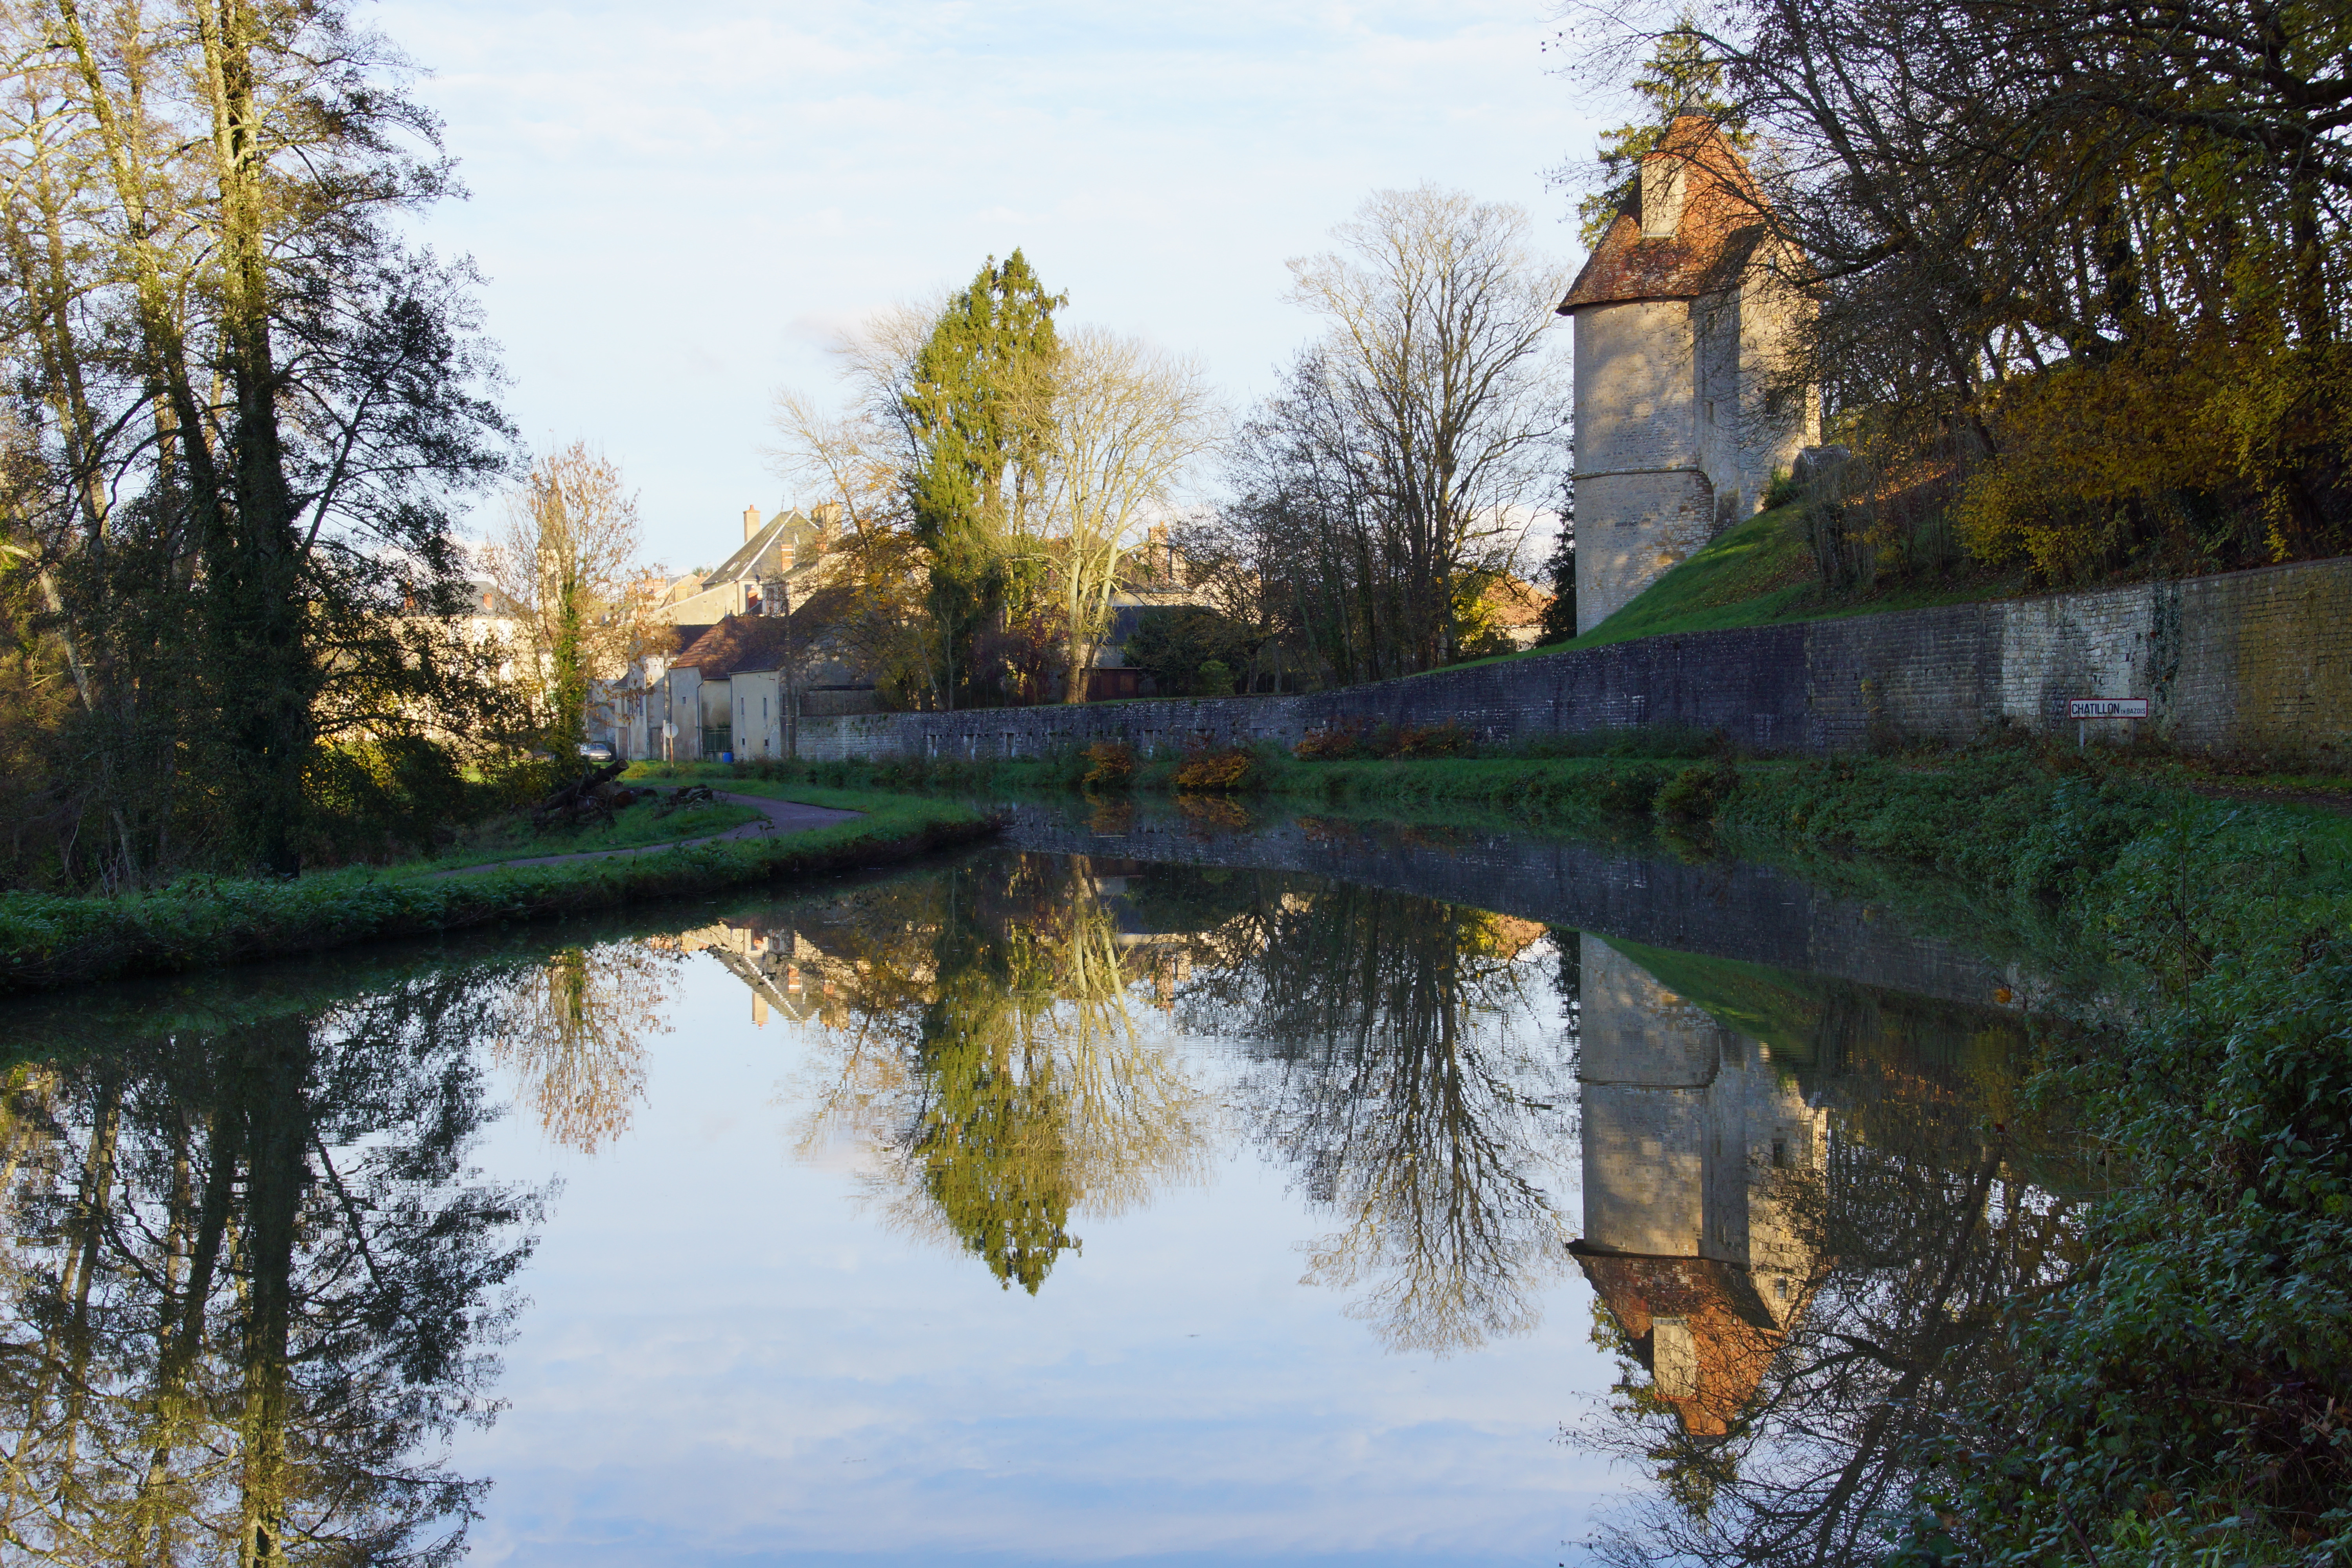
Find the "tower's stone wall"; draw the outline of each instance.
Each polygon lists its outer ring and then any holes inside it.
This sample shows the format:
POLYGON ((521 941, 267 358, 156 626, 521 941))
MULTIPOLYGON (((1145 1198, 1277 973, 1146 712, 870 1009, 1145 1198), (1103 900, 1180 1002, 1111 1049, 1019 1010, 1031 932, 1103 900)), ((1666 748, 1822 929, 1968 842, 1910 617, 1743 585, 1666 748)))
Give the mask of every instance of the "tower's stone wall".
POLYGON ((1795 332, 1808 307, 1759 221, 1759 197, 1736 152, 1705 121, 1683 120, 1643 162, 1636 212, 1620 215, 1559 309, 1574 319, 1578 631, 1594 627, 1726 528, 1759 509, 1775 469, 1790 467, 1799 447, 1817 438, 1813 399, 1805 392, 1784 395, 1795 332))

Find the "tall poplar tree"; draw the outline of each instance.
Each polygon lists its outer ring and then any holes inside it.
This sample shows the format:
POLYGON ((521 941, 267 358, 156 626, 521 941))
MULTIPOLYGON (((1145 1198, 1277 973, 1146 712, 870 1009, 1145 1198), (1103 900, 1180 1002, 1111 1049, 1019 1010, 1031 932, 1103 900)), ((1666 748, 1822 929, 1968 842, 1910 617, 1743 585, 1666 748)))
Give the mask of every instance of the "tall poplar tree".
POLYGON ((967 705, 975 687, 973 645, 1003 607, 1018 569, 1007 543, 1021 533, 1038 492, 1051 430, 1052 377, 1059 346, 1052 316, 1067 297, 1048 295, 1017 247, 1001 265, 992 256, 969 286, 951 299, 917 357, 903 404, 918 457, 907 481, 916 533, 931 560, 928 609, 941 631, 946 668, 940 689, 948 706, 967 705))

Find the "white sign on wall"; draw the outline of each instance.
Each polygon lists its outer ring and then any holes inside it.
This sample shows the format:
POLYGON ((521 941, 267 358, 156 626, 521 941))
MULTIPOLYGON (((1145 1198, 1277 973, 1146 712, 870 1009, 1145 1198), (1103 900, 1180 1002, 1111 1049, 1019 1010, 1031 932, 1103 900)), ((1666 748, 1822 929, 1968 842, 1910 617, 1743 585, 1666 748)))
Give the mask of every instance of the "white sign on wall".
POLYGON ((2069 700, 2068 716, 2078 720, 2095 718, 2109 718, 2146 719, 2149 716, 2149 700, 2145 698, 2079 698, 2069 700))

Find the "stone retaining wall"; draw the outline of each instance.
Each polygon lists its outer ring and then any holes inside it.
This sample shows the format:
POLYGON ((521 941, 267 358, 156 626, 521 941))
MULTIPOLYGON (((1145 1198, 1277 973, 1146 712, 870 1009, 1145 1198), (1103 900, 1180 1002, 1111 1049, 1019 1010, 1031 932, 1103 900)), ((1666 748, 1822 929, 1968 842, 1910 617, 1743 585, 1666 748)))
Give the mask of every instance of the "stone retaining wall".
MULTIPOLYGON (((2157 735, 2184 747, 2216 752, 2311 752, 2352 748, 2352 558, 2179 581, 1764 627, 1658 637, 1301 696, 1150 700, 946 713, 856 715, 802 721, 799 750, 806 759, 1027 758, 1113 739, 1149 754, 1198 742, 1291 743, 1334 724, 1463 725, 1488 742, 1646 724, 1720 730, 1751 751, 1825 752, 1862 749, 1879 740, 1969 740, 2000 721, 2049 733, 2072 733, 2068 698, 2147 696, 2157 735)), ((2123 738, 2124 723, 2095 723, 2105 738, 2123 738)))

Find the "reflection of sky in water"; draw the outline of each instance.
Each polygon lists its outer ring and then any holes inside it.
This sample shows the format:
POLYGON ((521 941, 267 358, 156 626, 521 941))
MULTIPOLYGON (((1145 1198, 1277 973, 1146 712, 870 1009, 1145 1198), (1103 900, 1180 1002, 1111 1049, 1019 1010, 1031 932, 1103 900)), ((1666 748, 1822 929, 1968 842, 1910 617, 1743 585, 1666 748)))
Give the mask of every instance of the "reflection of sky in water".
MULTIPOLYGON (((1073 1213, 1084 1256, 1063 1254, 1037 1297, 1001 1289, 983 1264, 948 1241, 916 1239, 883 1224, 848 1150, 794 1159, 813 1039, 777 1017, 755 1030, 744 984, 707 954, 688 961, 665 1034, 647 1041, 645 1098, 630 1131, 593 1158, 553 1147, 526 1115, 495 1127, 478 1156, 494 1177, 565 1180, 522 1286, 531 1299, 498 1391, 509 1404, 496 1427, 461 1439, 456 1468, 497 1478, 471 1557, 490 1563, 1147 1561, 1552 1563, 1562 1559, 1598 1498, 1633 1479, 1555 1440, 1614 1373, 1591 1342, 1590 1291, 1572 1268, 1549 1271, 1533 1330, 1445 1358, 1386 1352, 1341 1289, 1300 1284, 1308 1244, 1335 1223, 1287 1188, 1290 1176, 1228 1128, 1198 1184, 1171 1186, 1118 1217, 1073 1213)), ((1548 1035, 1554 1009, 1539 949, 1528 955, 1533 1015, 1510 1026, 1548 1035)), ((1574 1223, 1574 1142, 1564 1135, 1546 1184, 1574 1223)), ((1212 1042, 1187 1042, 1188 1060, 1216 1085, 1236 1060, 1212 1042)))

